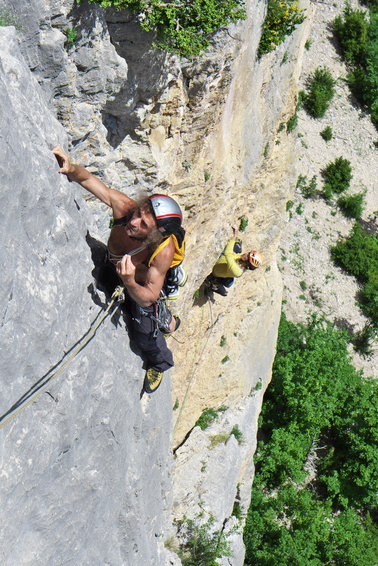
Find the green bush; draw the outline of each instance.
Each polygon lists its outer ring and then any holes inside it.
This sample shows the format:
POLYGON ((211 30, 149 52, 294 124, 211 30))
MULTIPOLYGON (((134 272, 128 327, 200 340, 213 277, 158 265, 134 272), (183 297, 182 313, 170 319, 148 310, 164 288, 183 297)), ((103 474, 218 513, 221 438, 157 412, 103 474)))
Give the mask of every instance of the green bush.
POLYGON ((311 198, 317 194, 317 177, 315 174, 311 179, 308 184, 307 181, 307 176, 299 175, 297 182, 296 188, 300 188, 299 189, 301 193, 304 198, 311 198))
POLYGON ((307 85, 307 93, 305 105, 307 112, 315 118, 319 118, 323 117, 335 92, 335 82, 330 71, 325 67, 318 67, 310 77, 309 77, 307 85))
POLYGON ((219 566, 218 558, 233 556, 225 533, 221 530, 213 531, 214 519, 211 515, 207 522, 201 523, 199 518, 193 520, 185 518, 178 522, 179 528, 179 534, 181 542, 178 554, 181 560, 183 566, 219 566))
POLYGON ((353 334, 351 338, 351 342, 353 346, 355 351, 365 358, 370 358, 374 352, 372 346, 376 339, 377 333, 376 329, 370 324, 366 324, 362 330, 353 334))
POLYGON ((367 317, 371 320, 375 328, 378 328, 378 272, 371 272, 361 292, 361 306, 362 310, 367 317))
POLYGON ((295 113, 288 121, 286 125, 286 129, 289 134, 291 132, 297 127, 298 123, 298 115, 295 113))
POLYGON ((365 49, 368 39, 368 23, 366 19, 366 13, 361 10, 353 10, 350 5, 347 3, 342 15, 337 16, 333 23, 333 30, 341 46, 345 59, 352 63, 361 63, 364 59, 365 49))
POLYGON ((369 514, 375 511, 378 501, 378 428, 377 383, 373 380, 367 380, 350 364, 346 333, 313 316, 306 324, 292 324, 283 314, 280 324, 272 380, 266 392, 260 418, 260 440, 257 452, 256 472, 244 535, 246 550, 245 565, 256 566, 320 566, 324 564, 342 564, 350 566, 371 566, 378 563, 378 531, 369 514))
POLYGON ((348 273, 355 276, 358 281, 364 283, 368 281, 371 274, 378 274, 378 240, 376 236, 367 234, 360 225, 356 222, 348 238, 339 242, 331 248, 331 256, 335 264, 343 269, 348 273))
POLYGON ((243 0, 229 0, 225 2, 218 0, 200 0, 196 1, 188 0, 181 2, 169 2, 165 3, 159 0, 88 0, 92 3, 97 3, 104 7, 114 6, 119 9, 127 8, 136 15, 143 30, 148 31, 155 31, 157 36, 155 47, 190 58, 198 55, 208 48, 211 35, 216 31, 230 23, 246 18, 243 0))
POLYGON ((338 194, 349 188, 352 177, 352 169, 350 161, 340 156, 333 161, 327 164, 323 172, 324 181, 324 187, 323 192, 324 196, 327 200, 331 198, 335 192, 338 194))
POLYGON ((329 126, 325 127, 320 133, 320 134, 325 141, 327 142, 331 140, 333 136, 333 132, 331 127, 329 126))
POLYGON ((363 209, 364 193, 360 193, 355 195, 343 196, 338 199, 337 204, 343 213, 346 217, 351 218, 357 219, 361 217, 363 209))
POLYGON ((74 28, 68 28, 62 31, 66 37, 66 40, 65 45, 67 49, 71 49, 73 47, 77 40, 77 30, 74 28))
POLYGON ((224 412, 228 409, 223 405, 217 409, 207 408, 203 411, 201 415, 197 420, 194 426, 198 426, 203 430, 204 430, 210 426, 214 420, 218 418, 219 414, 219 413, 224 412))
POLYGON ((279 45, 284 42, 285 38, 293 32, 296 26, 303 22, 305 17, 302 10, 299 6, 297 0, 268 0, 267 13, 262 29, 262 35, 259 44, 258 52, 259 56, 274 50, 279 45))
POLYGON ((357 279, 362 285, 360 305, 365 315, 369 318, 376 329, 378 326, 378 240, 376 236, 367 234, 358 223, 356 223, 347 239, 339 242, 335 246, 331 248, 331 256, 336 265, 342 268, 357 279))
POLYGON ((334 25, 334 29, 342 47, 346 59, 352 63, 353 67, 348 74, 347 78, 350 88, 360 103, 366 106, 370 112, 372 121, 378 125, 378 17, 377 0, 373 2, 367 2, 371 9, 368 21, 364 13, 359 10, 352 10, 348 5, 345 10, 343 17, 336 18, 334 25))

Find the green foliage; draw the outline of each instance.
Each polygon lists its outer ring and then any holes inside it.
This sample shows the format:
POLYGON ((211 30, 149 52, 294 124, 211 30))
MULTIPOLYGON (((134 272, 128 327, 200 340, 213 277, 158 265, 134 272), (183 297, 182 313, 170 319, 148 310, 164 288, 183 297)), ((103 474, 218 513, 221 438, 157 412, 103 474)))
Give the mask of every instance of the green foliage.
POLYGON ((230 437, 232 433, 224 432, 223 433, 219 433, 215 435, 210 436, 211 444, 207 447, 211 450, 220 444, 225 444, 230 437))
POLYGON ((318 67, 308 79, 306 100, 305 105, 307 111, 312 117, 317 118, 323 117, 334 95, 335 89, 335 82, 329 69, 325 67, 318 67))
POLYGON ((299 175, 297 182, 296 188, 298 188, 304 198, 310 198, 316 195, 317 193, 317 177, 315 174, 310 180, 308 184, 307 181, 307 176, 299 175))
POLYGON ((323 195, 328 201, 335 193, 339 194, 349 188, 350 183, 352 176, 352 169, 350 161, 340 156, 333 161, 327 164, 323 172, 324 179, 325 183, 324 184, 323 195))
POLYGON ((361 10, 355 10, 347 3, 344 10, 343 15, 337 16, 333 23, 333 29, 342 49, 344 57, 348 62, 355 63, 363 62, 366 45, 368 40, 368 23, 366 19, 366 12, 361 10))
POLYGON ((312 44, 312 40, 311 39, 307 39, 305 43, 305 48, 306 50, 310 50, 312 44))
POLYGON ((286 125, 286 128, 287 132, 291 132, 297 127, 298 123, 298 115, 295 113, 288 121, 286 125))
POLYGON ((204 430, 210 426, 214 420, 218 418, 219 414, 219 413, 224 412, 228 409, 223 405, 217 409, 208 408, 204 410, 199 418, 196 422, 194 426, 198 426, 203 430, 204 430))
POLYGON ((242 0, 230 0, 226 2, 219 0, 185 0, 181 2, 164 2, 160 0, 88 0, 92 3, 98 3, 104 7, 114 6, 119 9, 126 8, 137 15, 138 20, 143 30, 156 32, 157 40, 155 46, 159 49, 166 50, 189 58, 198 55, 208 48, 211 35, 216 31, 230 23, 246 18, 246 14, 242 0))
POLYGON ((16 18, 13 13, 10 12, 4 9, 0 8, 0 27, 14 26, 16 29, 20 29, 20 28, 17 23, 16 18))
POLYGON ((342 268, 357 279, 362 285, 360 296, 360 305, 364 313, 372 322, 374 328, 378 328, 378 240, 376 236, 367 234, 357 222, 355 224, 349 236, 346 240, 341 241, 331 248, 331 256, 336 265, 342 268))
POLYGON ((377 331, 371 324, 366 324, 362 330, 353 334, 351 338, 351 342, 356 352, 366 358, 370 358, 373 353, 372 343, 376 341, 377 331))
POLYGON ((331 140, 333 136, 333 132, 331 127, 329 126, 325 127, 320 133, 320 134, 325 141, 327 142, 331 140))
POLYGON ((296 111, 300 110, 305 103, 306 101, 307 95, 305 91, 304 90, 300 90, 298 93, 297 105, 296 106, 296 111))
POLYGON ((262 29, 262 34, 259 45, 258 52, 259 56, 274 50, 279 45, 284 42, 285 38, 293 32, 296 26, 303 22, 305 17, 302 10, 299 6, 297 0, 268 0, 267 14, 262 29))
POLYGON ((226 336, 222 335, 220 341, 220 346, 223 347, 226 345, 227 341, 226 336))
POLYGON ((68 49, 71 49, 76 42, 77 40, 77 30, 74 28, 68 28, 64 30, 63 31, 63 32, 67 39, 66 40, 65 44, 68 49))
POLYGON ((370 318, 375 328, 378 328, 378 271, 371 271, 369 274, 368 279, 361 291, 361 306, 362 310, 366 316, 370 318))
POLYGON ((350 566, 371 566, 378 563, 378 531, 369 514, 378 505, 378 408, 376 401, 378 386, 374 380, 366 380, 350 364, 346 333, 313 316, 306 324, 291 324, 283 314, 280 324, 272 381, 267 390, 260 418, 260 439, 257 453, 256 474, 244 534, 246 549, 245 565, 256 566, 321 566, 325 564, 344 564, 350 566))
POLYGON ((343 50, 344 56, 353 66, 347 77, 350 88, 361 104, 367 106, 373 122, 378 125, 378 17, 377 0, 371 2, 367 2, 371 9, 368 19, 365 13, 360 10, 354 10, 347 4, 343 16, 339 16, 334 23, 334 30, 343 50))
POLYGON ((238 425, 234 425, 231 431, 231 435, 232 435, 235 437, 239 444, 244 444, 244 438, 243 434, 240 429, 238 425))
POLYGON ((360 194, 353 195, 343 196, 338 199, 337 204, 343 213, 346 217, 351 218, 357 219, 361 217, 363 209, 364 193, 358 193, 360 194))
POLYGON ((246 229, 249 223, 248 218, 244 216, 243 215, 240 219, 239 230, 240 232, 244 232, 246 229))
POLYGON ((287 200, 286 206, 286 210, 287 212, 291 210, 292 209, 294 205, 294 201, 290 200, 288 202, 287 200))
POLYGON ((378 558, 377 531, 369 516, 364 521, 355 510, 350 509, 335 516, 331 512, 329 505, 313 498, 307 489, 298 490, 292 485, 288 484, 280 489, 274 496, 263 492, 259 489, 252 489, 252 503, 248 513, 244 535, 246 550, 245 566, 321 566, 328 564, 354 566, 371 566, 376 564, 378 558))
POLYGON ((331 256, 336 265, 342 268, 350 274, 356 277, 359 282, 366 283, 372 274, 378 275, 378 240, 376 236, 367 234, 360 225, 356 222, 348 238, 339 242, 331 248, 331 256))
POLYGON ((227 539, 227 535, 221 530, 213 530, 215 520, 212 516, 205 522, 200 524, 200 518, 193 520, 185 518, 178 522, 179 526, 179 536, 182 541, 178 554, 181 560, 183 566, 219 566, 218 558, 233 556, 227 539))

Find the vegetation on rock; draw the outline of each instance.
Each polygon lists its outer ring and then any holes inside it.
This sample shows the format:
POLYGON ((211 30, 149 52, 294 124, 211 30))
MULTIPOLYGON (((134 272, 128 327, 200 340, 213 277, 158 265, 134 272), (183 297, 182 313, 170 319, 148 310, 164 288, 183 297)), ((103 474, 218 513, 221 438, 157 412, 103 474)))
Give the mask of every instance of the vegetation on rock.
POLYGON ((246 18, 243 0, 230 0, 226 2, 219 0, 185 0, 177 2, 164 2, 160 0, 149 0, 145 2, 141 0, 88 0, 92 3, 97 3, 104 7, 114 6, 118 9, 126 9, 135 14, 143 30, 156 32, 157 39, 155 45, 158 49, 165 50, 189 58, 198 55, 208 48, 211 36, 216 31, 230 23, 246 18))
POLYGON ((371 235, 364 231, 360 224, 356 222, 348 238, 337 243, 331 250, 331 256, 336 265, 342 268, 357 279, 362 285, 361 295, 360 300, 362 309, 366 316, 370 318, 375 328, 378 328, 378 240, 375 235, 371 235))
POLYGON ((334 95, 335 89, 335 82, 329 69, 325 67, 318 67, 309 78, 308 81, 307 91, 305 99, 305 107, 307 111, 312 117, 317 118, 323 117, 334 95))
POLYGON ((258 52, 260 56, 274 50, 279 45, 284 42, 285 38, 295 30, 296 26, 303 22, 305 18, 303 11, 299 6, 297 0, 268 0, 267 13, 263 24, 262 35, 259 45, 258 52))
POLYGON ((283 315, 281 320, 272 381, 266 393, 260 420, 260 439, 256 459, 256 475, 244 535, 246 547, 246 564, 257 566, 343 564, 350 566, 370 566, 378 562, 378 542, 375 510, 378 503, 378 455, 377 440, 378 408, 375 402, 378 385, 374 381, 365 379, 350 363, 345 331, 335 330, 332 325, 314 316, 305 324, 293 324, 283 315))
POLYGON ((341 46, 345 59, 353 65, 353 69, 348 74, 348 83, 360 103, 368 107, 373 122, 378 125, 378 10, 376 0, 366 2, 370 8, 369 18, 363 10, 355 10, 347 3, 342 16, 336 18, 333 25, 334 32, 341 46))
POLYGON ((340 156, 333 161, 328 163, 323 171, 324 183, 323 195, 328 201, 335 193, 340 194, 349 188, 352 177, 352 169, 350 161, 340 156))

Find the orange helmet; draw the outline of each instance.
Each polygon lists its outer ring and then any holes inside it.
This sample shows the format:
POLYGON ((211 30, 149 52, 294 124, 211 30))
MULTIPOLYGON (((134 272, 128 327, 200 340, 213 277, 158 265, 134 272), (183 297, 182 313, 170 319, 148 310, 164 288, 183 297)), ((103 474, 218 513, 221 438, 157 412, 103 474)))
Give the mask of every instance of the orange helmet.
POLYGON ((251 269, 255 269, 262 265, 263 261, 263 257, 259 252, 255 251, 252 251, 248 253, 248 257, 249 267, 251 269))

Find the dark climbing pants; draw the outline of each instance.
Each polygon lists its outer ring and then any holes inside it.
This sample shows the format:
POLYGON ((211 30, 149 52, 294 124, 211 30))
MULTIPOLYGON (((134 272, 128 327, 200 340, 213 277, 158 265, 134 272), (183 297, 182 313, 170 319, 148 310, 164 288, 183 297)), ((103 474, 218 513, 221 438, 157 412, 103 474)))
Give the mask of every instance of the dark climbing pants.
POLYGON ((132 325, 131 334, 131 338, 135 344, 139 347, 143 354, 149 367, 153 367, 158 370, 164 372, 174 365, 173 357, 172 353, 167 346, 166 341, 161 331, 156 327, 156 323, 151 317, 154 313, 154 305, 141 309, 140 306, 131 299, 131 321, 132 325))
MULTIPOLYGON (((167 346, 166 341, 161 331, 156 327, 156 323, 151 317, 154 313, 154 305, 142 309, 128 294, 124 305, 126 312, 131 317, 130 338, 135 345, 140 349, 148 367, 152 367, 163 372, 167 370, 174 365, 173 357, 172 353, 167 346)), ((99 278, 107 293, 112 294, 117 285, 124 285, 116 273, 115 266, 105 258, 99 278)))

